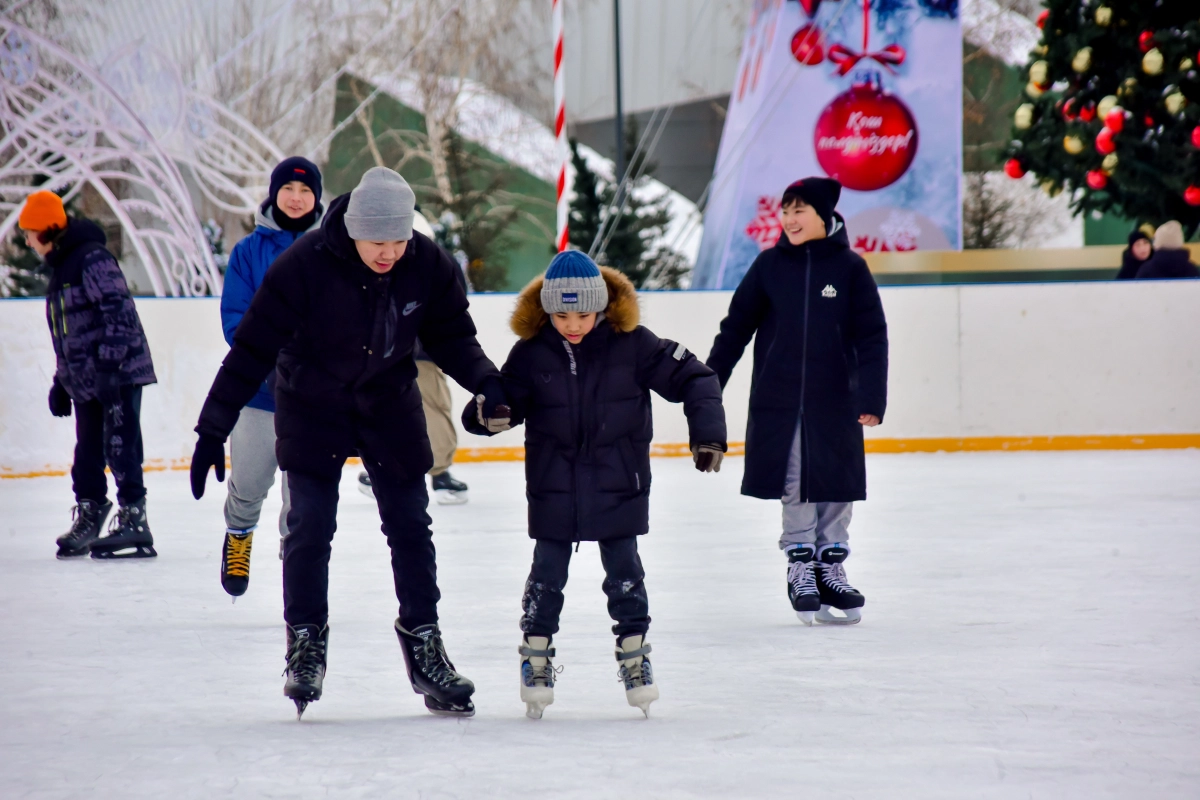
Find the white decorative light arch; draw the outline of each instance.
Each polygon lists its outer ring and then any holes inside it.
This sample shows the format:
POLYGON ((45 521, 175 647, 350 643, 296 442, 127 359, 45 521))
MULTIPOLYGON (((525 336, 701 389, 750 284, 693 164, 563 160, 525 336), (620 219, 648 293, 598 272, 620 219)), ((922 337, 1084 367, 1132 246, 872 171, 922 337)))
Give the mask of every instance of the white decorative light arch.
MULTIPOLYGON (((51 42, 11 20, 0 18, 0 216, 0 237, 5 237, 16 223, 24 197, 34 189, 29 184, 36 175, 50 176, 46 187, 65 191, 67 200, 89 185, 106 201, 147 272, 157 296, 193 296, 221 293, 221 280, 179 169, 139 116, 97 71, 51 42)), ((236 180, 227 173, 209 168, 207 151, 198 147, 194 153, 201 190, 217 196, 236 180), (201 175, 218 177, 207 184, 201 175)), ((205 104, 190 103, 187 109, 208 107, 215 131, 224 117, 205 104)), ((245 203, 230 203, 240 211, 245 203)))

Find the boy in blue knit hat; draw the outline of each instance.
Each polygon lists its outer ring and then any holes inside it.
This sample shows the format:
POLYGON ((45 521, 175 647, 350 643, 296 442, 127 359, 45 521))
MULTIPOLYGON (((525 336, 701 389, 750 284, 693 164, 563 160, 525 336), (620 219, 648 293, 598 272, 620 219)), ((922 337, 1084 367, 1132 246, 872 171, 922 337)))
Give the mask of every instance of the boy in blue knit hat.
MULTIPOLYGON (((648 705, 659 697, 649 659, 647 594, 635 537, 648 532, 652 424, 650 390, 685 406, 695 467, 702 472, 718 471, 726 448, 726 430, 718 377, 681 344, 661 339, 639 324, 638 296, 630 280, 614 269, 600 268, 582 252, 568 251, 556 255, 543 277, 536 278, 521 292, 510 325, 519 338, 502 370, 513 425, 524 421, 529 533, 536 543, 522 604, 521 693, 529 717, 537 719, 553 700, 554 677, 552 638, 557 632, 572 548, 582 541, 597 541, 606 576, 603 585, 616 639, 615 654, 628 703, 648 714, 648 705)), ((464 412, 464 424, 472 433, 492 434, 478 401, 464 412)))

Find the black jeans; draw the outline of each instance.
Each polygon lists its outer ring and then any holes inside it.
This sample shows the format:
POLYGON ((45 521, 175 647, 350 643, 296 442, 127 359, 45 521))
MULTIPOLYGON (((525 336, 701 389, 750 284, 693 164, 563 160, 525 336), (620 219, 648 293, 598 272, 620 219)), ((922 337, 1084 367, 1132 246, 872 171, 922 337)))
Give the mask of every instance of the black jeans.
MULTIPOLYGON (((619 637, 646 633, 650 622, 644 572, 637 550, 637 536, 599 541, 602 564, 607 575, 601 586, 608 598, 608 611, 615 624, 611 630, 619 637)), ((532 568, 526 584, 522 605, 523 611, 520 627, 525 634, 551 636, 558 632, 560 615, 564 600, 563 590, 567 581, 573 543, 547 540, 536 540, 532 568)))
POLYGON ((105 409, 98 399, 74 403, 77 441, 71 473, 76 501, 91 500, 103 505, 107 500, 106 464, 113 474, 117 487, 118 505, 125 506, 141 501, 146 495, 142 473, 143 448, 140 424, 141 386, 123 386, 120 391, 120 403, 105 409))
MULTIPOLYGON (((288 534, 284 540, 283 584, 285 622, 292 626, 311 623, 324 626, 328 619, 328 571, 339 497, 337 480, 324 479, 292 470, 287 473, 291 505, 286 519, 288 534)), ((382 520, 382 529, 391 550, 392 569, 401 625, 408 629, 437 622, 437 604, 440 598, 436 577, 436 557, 430 527, 432 521, 427 513, 428 495, 423 475, 401 482, 392 481, 366 463, 382 520)))

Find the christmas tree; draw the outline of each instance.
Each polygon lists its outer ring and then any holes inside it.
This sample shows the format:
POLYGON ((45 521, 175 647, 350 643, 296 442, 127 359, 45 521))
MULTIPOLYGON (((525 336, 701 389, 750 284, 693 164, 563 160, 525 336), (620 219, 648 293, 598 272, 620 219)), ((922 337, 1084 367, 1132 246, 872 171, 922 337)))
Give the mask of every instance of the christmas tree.
POLYGON ((1200 226, 1200 50, 1200 3, 1183 0, 1049 0, 1037 21, 1043 35, 1024 71, 1026 100, 1014 113, 1014 133, 1005 170, 1014 179, 1032 171, 1048 195, 1069 191, 1075 213, 1112 213, 1137 222, 1158 225, 1170 219, 1180 220, 1190 237, 1200 226))

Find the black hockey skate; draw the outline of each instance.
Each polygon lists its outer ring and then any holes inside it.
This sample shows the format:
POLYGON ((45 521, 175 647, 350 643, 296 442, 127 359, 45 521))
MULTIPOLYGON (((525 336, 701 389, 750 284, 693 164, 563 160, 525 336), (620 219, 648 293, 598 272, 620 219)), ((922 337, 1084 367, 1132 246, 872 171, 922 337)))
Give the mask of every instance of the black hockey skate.
POLYGON ((471 717, 476 711, 470 698, 476 688, 471 681, 457 672, 448 658, 437 624, 429 624, 417 627, 411 632, 402 627, 398 618, 394 626, 403 651, 409 679, 414 692, 424 696, 426 708, 435 715, 471 717))
POLYGON ((359 491, 363 494, 373 499, 374 498, 373 486, 369 474, 365 471, 359 473, 357 482, 359 491))
POLYGON ((861 609, 865 603, 865 597, 857 590, 849 584, 843 564, 849 553, 848 549, 839 545, 824 547, 816 562, 817 572, 817 582, 821 605, 815 621, 826 624, 854 624, 861 620, 861 609), (835 609, 843 613, 837 616, 831 612, 835 609))
POLYGON ((822 604, 817 585, 813 560, 815 555, 814 546, 806 545, 789 548, 787 554, 789 563, 787 577, 787 585, 789 601, 801 622, 807 626, 812 626, 815 616, 822 604))
POLYGON ((297 719, 300 720, 309 703, 321 698, 327 662, 328 625, 321 627, 315 624, 301 624, 287 627, 287 646, 284 694, 295 702, 297 713, 297 719))
POLYGON ((545 708, 554 702, 554 688, 556 675, 562 668, 555 668, 550 659, 555 656, 555 650, 551 645, 551 637, 526 635, 523 639, 518 651, 521 657, 520 667, 521 671, 521 699, 527 705, 526 716, 532 719, 541 719, 545 708))
POLYGON ((112 503, 107 501, 102 505, 92 500, 81 500, 72 510, 73 523, 69 531, 56 539, 58 549, 56 557, 62 559, 84 556, 88 554, 92 544, 99 536, 105 522, 112 509, 112 503))
POLYGON ((253 535, 253 528, 241 531, 227 530, 224 539, 220 576, 222 588, 235 599, 245 593, 248 587, 249 573, 253 535))
POLYGON ((144 498, 132 504, 121 506, 116 517, 111 522, 108 535, 95 540, 92 544, 90 552, 92 558, 101 560, 133 558, 152 558, 157 556, 153 543, 153 538, 149 528, 145 508, 146 502, 144 498))
POLYGON ((615 654, 616 659, 619 664, 618 680, 624 684, 628 704, 641 710, 648 719, 650 703, 659 699, 659 690, 654 678, 652 666, 648 656, 652 649, 641 634, 618 638, 615 654))
POLYGON ((432 477, 431 481, 432 487, 437 503, 443 505, 451 505, 464 504, 468 502, 468 485, 455 479, 447 471, 432 477))

